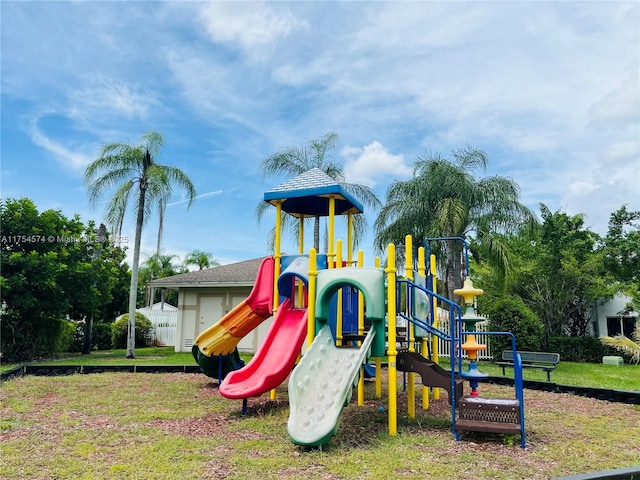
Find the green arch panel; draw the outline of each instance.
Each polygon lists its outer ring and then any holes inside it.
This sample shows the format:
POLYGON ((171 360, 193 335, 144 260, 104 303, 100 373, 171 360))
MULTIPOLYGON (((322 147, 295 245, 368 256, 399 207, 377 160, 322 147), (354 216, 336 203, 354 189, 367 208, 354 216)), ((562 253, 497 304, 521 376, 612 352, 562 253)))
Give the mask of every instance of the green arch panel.
POLYGON ((315 315, 316 333, 328 322, 330 302, 336 291, 345 286, 353 286, 363 293, 365 301, 367 318, 371 321, 376 333, 372 346, 371 357, 383 356, 385 351, 385 315, 386 311, 385 298, 384 271, 378 268, 364 268, 348 267, 318 271, 317 280, 316 308, 315 315))

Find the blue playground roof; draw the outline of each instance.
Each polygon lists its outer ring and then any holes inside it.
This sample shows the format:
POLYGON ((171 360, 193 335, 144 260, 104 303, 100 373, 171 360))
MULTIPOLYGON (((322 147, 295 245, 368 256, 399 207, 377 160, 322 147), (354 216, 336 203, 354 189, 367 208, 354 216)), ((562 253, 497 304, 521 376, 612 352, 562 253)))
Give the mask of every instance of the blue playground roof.
POLYGON ((318 168, 314 168, 264 193, 264 200, 274 206, 278 200, 282 201, 282 210, 296 217, 329 216, 329 199, 331 195, 335 198, 335 215, 342 215, 353 213, 363 213, 363 205, 346 191, 342 185, 330 177, 318 168))

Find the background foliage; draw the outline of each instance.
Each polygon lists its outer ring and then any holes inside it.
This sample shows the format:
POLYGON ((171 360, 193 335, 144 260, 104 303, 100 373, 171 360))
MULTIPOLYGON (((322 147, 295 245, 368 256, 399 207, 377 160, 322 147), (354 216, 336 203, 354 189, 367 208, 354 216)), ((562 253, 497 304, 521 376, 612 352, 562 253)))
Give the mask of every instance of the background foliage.
MULTIPOLYGON (((117 320, 112 325, 112 338, 111 342, 113 348, 127 348, 127 339, 129 314, 127 313, 117 320)), ((153 327, 152 323, 146 316, 139 312, 136 312, 136 328, 135 335, 136 347, 142 347, 147 346, 147 340, 153 327)))
POLYGON ((125 252, 119 247, 110 244, 108 238, 97 238, 94 222, 83 224, 78 215, 68 219, 58 210, 39 211, 30 199, 5 199, 0 204, 0 221, 2 225, 2 241, 0 248, 2 311, 0 326, 2 356, 8 361, 21 361, 72 349, 76 328, 68 323, 93 318, 100 322, 111 322, 126 303, 126 285, 128 281, 128 267, 124 262, 125 252))

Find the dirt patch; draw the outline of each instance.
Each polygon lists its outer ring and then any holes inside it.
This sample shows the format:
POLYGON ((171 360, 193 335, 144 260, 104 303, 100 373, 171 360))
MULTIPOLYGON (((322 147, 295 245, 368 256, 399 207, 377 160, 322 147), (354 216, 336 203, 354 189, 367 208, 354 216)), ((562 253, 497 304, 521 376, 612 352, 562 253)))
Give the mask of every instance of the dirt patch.
MULTIPOLYGON (((385 459, 393 469, 394 478, 444 478, 430 475, 426 468, 456 468, 456 478, 521 478, 538 479, 640 464, 640 407, 571 395, 525 389, 525 420, 527 448, 521 450, 519 435, 496 435, 461 432, 461 442, 456 442, 451 430, 451 409, 447 392, 442 390, 439 401, 431 399, 428 411, 421 408, 421 385, 416 385, 416 418, 409 418, 407 393, 402 390, 402 376, 398 376, 397 417, 397 441, 388 438, 388 397, 384 378, 382 398, 375 398, 375 384, 366 382, 364 406, 358 406, 356 392, 341 415, 339 432, 322 451, 298 448, 289 442, 286 429, 288 406, 286 382, 278 388, 276 400, 270 400, 269 395, 248 399, 246 415, 241 415, 242 401, 222 398, 215 383, 200 375, 170 374, 152 375, 119 373, 59 379, 60 387, 40 379, 25 379, 8 385, 4 392, 0 391, 0 448, 9 453, 19 445, 45 466, 52 456, 64 457, 77 438, 84 438, 85 444, 76 454, 88 456, 87 463, 103 462, 102 468, 109 468, 114 463, 130 461, 120 446, 123 440, 144 449, 155 441, 162 445, 170 436, 203 456, 199 478, 215 479, 240 478, 238 471, 260 472, 261 464, 276 468, 280 478, 339 479, 337 463, 353 461, 354 454, 377 460, 378 453, 391 447, 396 457, 385 459), (114 413, 108 414, 85 401, 87 391, 108 397, 101 402, 114 413), (393 461, 419 453, 420 463, 416 465, 393 461), (103 438, 102 452, 92 453, 96 438, 103 438), (158 418, 135 413, 158 410, 158 418), (166 394, 167 390, 179 392, 172 403, 166 394), (400 446, 405 440, 412 445, 410 450, 400 446), (260 448, 255 448, 254 440, 263 441, 260 448)), ((514 387, 481 383, 481 397, 514 398, 514 387)), ((35 478, 55 478, 52 471, 47 473, 35 478)), ((20 458, 11 460, 19 470, 20 458)), ((12 478, 25 478, 15 474, 12 478)))

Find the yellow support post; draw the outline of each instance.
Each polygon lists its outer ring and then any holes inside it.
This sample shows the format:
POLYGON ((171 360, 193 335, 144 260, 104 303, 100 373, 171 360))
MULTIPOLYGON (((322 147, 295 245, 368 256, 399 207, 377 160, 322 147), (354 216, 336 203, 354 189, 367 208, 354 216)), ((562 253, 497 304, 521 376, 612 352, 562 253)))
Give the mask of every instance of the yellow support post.
MULTIPOLYGON (((282 229, 281 223, 282 201, 276 201, 276 218, 274 251, 274 268, 273 291, 273 314, 277 311, 279 304, 278 278, 280 273, 281 265, 281 227, 282 229)), ((270 392, 270 400, 276 400, 276 390, 272 389, 270 392)))
MULTIPOLYGON (((380 357, 376 357, 376 366, 375 389, 375 398, 382 398, 382 383, 381 376, 382 360, 380 357)), ((380 257, 375 257, 374 264, 375 268, 381 268, 381 262, 380 257)))
MULTIPOLYGON (((408 417, 411 419, 415 418, 415 373, 409 372, 407 375, 407 397, 408 417)), ((410 234, 405 237, 405 275, 408 281, 413 281, 413 261, 412 238, 410 234)), ((407 321, 407 333, 406 331, 409 352, 415 352, 415 340, 413 324, 407 321)), ((405 290, 407 297, 409 293, 408 288, 405 290)), ((408 305, 409 299, 405 299, 408 305)))
MULTIPOLYGON (((424 247, 418 247, 418 272, 423 278, 426 277, 426 273, 425 252, 424 247)), ((423 385, 421 390, 422 394, 422 408, 425 410, 429 408, 429 387, 423 385)), ((421 343, 421 349, 423 353, 428 351, 428 338, 424 336, 421 343)))
POLYGON ((318 271, 317 270, 317 260, 315 248, 311 248, 309 254, 308 290, 308 305, 307 309, 308 321, 307 329, 308 327, 307 340, 307 348, 309 348, 315 337, 315 309, 316 287, 318 271))
POLYGON ((278 310, 279 301, 278 283, 277 281, 280 273, 281 261, 281 254, 280 250, 281 246, 281 223, 282 201, 278 200, 276 203, 276 215, 274 255, 274 261, 275 259, 274 268, 273 291, 273 314, 278 310))
POLYGON ((387 305, 388 329, 388 348, 387 352, 388 362, 388 410, 389 408, 388 421, 389 435, 394 436, 397 434, 397 363, 396 328, 396 290, 395 245, 389 243, 388 247, 387 264, 385 271, 387 275, 387 288, 388 292, 387 305))
POLYGON ((299 254, 304 254, 304 217, 302 216, 300 217, 299 218, 299 231, 298 246, 298 250, 299 254))
MULTIPOLYGON (((358 335, 363 337, 364 333, 364 298, 363 294, 360 290, 358 293, 358 335)), ((363 407, 364 403, 364 366, 361 366, 360 376, 358 384, 358 405, 363 407)), ((364 254, 362 250, 358 250, 358 267, 361 268, 364 266, 364 254)), ((359 344, 361 347, 362 343, 360 340, 359 344)))
MULTIPOLYGON (((433 286, 433 292, 437 294, 436 256, 432 254, 430 257, 430 271, 432 276, 433 286)), ((439 354, 438 337, 435 335, 432 336, 432 359, 437 365, 439 362, 439 354)), ((434 328, 438 328, 439 324, 438 315, 437 299, 432 296, 433 320, 432 324, 434 328)), ((440 396, 440 389, 436 387, 433 390, 433 400, 439 400, 440 396)), ((454 352, 450 352, 450 356, 454 354, 454 352)))
MULTIPOLYGON (((343 342, 343 303, 342 290, 341 288, 337 291, 336 312, 336 346, 342 346, 343 342)), ((338 239, 336 243, 336 268, 342 268, 342 240, 338 239)))

